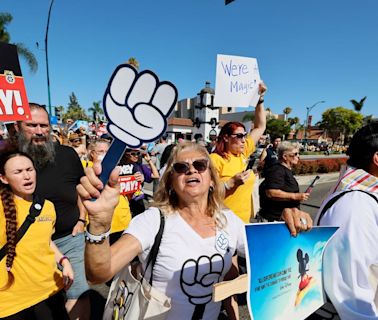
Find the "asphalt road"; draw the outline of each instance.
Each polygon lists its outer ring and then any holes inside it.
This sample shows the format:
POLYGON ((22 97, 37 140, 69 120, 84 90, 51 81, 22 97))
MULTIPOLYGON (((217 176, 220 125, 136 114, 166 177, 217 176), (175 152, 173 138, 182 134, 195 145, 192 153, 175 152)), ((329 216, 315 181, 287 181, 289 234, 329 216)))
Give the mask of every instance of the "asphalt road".
MULTIPOLYGON (((311 193, 309 200, 302 203, 301 208, 304 211, 308 212, 311 216, 312 216, 313 220, 322 202, 326 197, 328 194, 330 190, 334 185, 335 184, 335 180, 331 180, 333 181, 328 181, 324 183, 318 182, 320 183, 316 184, 312 192, 311 193)), ((304 186, 300 186, 300 191, 304 192, 308 185, 302 185, 304 186)))

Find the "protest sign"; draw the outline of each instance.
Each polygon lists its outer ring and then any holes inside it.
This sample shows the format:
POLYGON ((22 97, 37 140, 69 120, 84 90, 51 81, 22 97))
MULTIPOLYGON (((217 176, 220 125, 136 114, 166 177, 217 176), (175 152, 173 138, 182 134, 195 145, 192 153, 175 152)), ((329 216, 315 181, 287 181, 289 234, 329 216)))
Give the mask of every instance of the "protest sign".
POLYGON ((259 97, 258 94, 258 86, 261 80, 256 58, 242 57, 238 56, 222 55, 218 54, 217 57, 216 80, 214 106, 243 107, 256 106, 259 97))
POLYGON ((17 49, 15 45, 0 42, 0 121, 8 121, 27 120, 31 119, 29 105, 27 98, 25 87, 18 58, 17 49))
POLYGON ((154 141, 165 133, 167 126, 167 118, 173 110, 176 104, 178 95, 176 87, 171 82, 165 81, 160 81, 157 75, 150 70, 146 70, 139 72, 132 66, 128 64, 122 64, 117 67, 110 78, 103 100, 103 108, 108 122, 107 129, 110 134, 115 138, 112 143, 102 163, 102 171, 100 177, 101 181, 105 184, 107 183, 110 173, 118 163, 127 146, 137 148, 143 144, 154 141))
POLYGON ((322 264, 323 252, 326 244, 336 231, 338 227, 314 227, 310 232, 302 232, 296 237, 292 237, 284 223, 262 223, 246 225, 246 236, 248 247, 246 251, 249 280, 247 297, 249 310, 255 320, 263 320, 267 319, 276 320, 299 320, 304 319, 325 303, 322 280, 322 264))
POLYGON ((133 194, 136 192, 141 191, 141 183, 135 179, 136 178, 132 175, 128 176, 120 176, 119 178, 120 190, 120 194, 122 195, 126 195, 133 194))

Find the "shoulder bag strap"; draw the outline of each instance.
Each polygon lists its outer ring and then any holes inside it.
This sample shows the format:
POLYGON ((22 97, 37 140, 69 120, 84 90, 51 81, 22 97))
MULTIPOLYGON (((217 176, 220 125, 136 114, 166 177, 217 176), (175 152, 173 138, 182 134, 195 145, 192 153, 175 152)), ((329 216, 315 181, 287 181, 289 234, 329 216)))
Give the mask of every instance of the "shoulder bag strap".
MULTIPOLYGON (((322 314, 321 319, 323 319, 324 315, 324 311, 327 315, 328 319, 334 319, 334 317, 338 315, 338 314, 331 301, 328 296, 327 294, 326 297, 326 303, 313 314, 308 319, 310 320, 315 319, 319 319, 315 316, 320 316, 316 313, 321 310, 320 314, 322 314)), ((378 205, 378 199, 372 194, 368 192, 361 190, 349 190, 340 193, 327 202, 320 213, 317 225, 319 226, 321 218, 322 218, 327 210, 340 198, 347 193, 357 191, 362 192, 368 195, 374 199, 377 203, 378 205)))
POLYGON ((370 196, 371 197, 378 203, 378 199, 372 194, 363 190, 349 190, 340 193, 334 197, 329 201, 326 204, 323 208, 319 216, 319 218, 317 224, 319 226, 321 218, 322 218, 327 210, 340 198, 347 193, 353 192, 357 191, 362 192, 370 196))
MULTIPOLYGON (((45 200, 44 198, 40 198, 39 196, 35 196, 33 200, 33 202, 29 210, 29 213, 25 220, 21 226, 17 231, 16 236, 16 243, 18 243, 22 238, 27 231, 30 226, 30 225, 34 223, 37 216, 38 217, 39 216, 42 210, 45 200)), ((1 248, 0 253, 0 261, 4 258, 7 253, 8 247, 8 243, 1 248)))
POLYGON ((155 264, 159 249, 164 229, 165 223, 165 217, 164 217, 159 208, 160 218, 160 226, 158 232, 155 237, 154 243, 152 247, 148 256, 147 261, 146 267, 143 273, 143 277, 144 277, 147 270, 151 263, 151 276, 149 281, 150 285, 152 285, 153 277, 153 269, 155 264))

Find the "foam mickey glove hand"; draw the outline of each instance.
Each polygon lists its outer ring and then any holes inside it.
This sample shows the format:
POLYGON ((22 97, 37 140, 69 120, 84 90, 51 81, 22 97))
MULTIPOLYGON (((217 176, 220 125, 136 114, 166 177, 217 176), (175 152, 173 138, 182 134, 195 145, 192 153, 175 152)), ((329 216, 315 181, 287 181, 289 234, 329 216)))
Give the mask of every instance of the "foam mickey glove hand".
POLYGON ((108 127, 108 131, 117 139, 132 147, 139 147, 144 142, 154 141, 166 130, 167 118, 175 106, 177 99, 177 91, 172 83, 165 81, 160 82, 157 76, 152 72, 148 70, 138 73, 131 65, 120 65, 114 72, 109 82, 104 98, 104 110, 109 122, 108 127))

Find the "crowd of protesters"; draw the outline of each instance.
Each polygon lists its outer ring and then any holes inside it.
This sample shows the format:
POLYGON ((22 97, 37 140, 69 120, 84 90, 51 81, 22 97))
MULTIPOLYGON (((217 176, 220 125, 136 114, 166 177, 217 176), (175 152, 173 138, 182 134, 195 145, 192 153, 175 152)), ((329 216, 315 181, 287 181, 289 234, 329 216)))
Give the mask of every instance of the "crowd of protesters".
MULTIPOLYGON (((275 136, 267 148, 256 148, 265 130, 266 119, 263 105, 266 88, 264 84, 259 87, 260 99, 257 103, 253 128, 249 133, 241 122, 230 122, 223 126, 218 136, 206 144, 202 139, 187 141, 181 138, 171 142, 165 134, 155 143, 132 149, 126 149, 117 168, 112 172, 107 187, 103 186, 97 176, 112 139, 103 123, 89 125, 88 129, 80 127, 73 131, 68 130, 70 123, 63 129, 52 130, 46 110, 39 104, 30 104, 32 120, 15 122, 14 132, 1 143, 0 179, 1 183, 0 249, 7 244, 6 256, 0 260, 0 319, 91 319, 88 281, 102 283, 110 280, 114 275, 137 257, 144 267, 162 216, 165 220, 165 232, 155 269, 154 285, 172 299, 172 307, 166 319, 217 319, 222 305, 211 300, 211 287, 193 283, 193 287, 188 285, 187 266, 199 265, 205 256, 217 273, 202 274, 211 284, 235 278, 243 269, 243 260, 235 257, 244 257, 243 224, 251 222, 260 207, 260 216, 269 221, 285 220, 292 235, 311 229, 312 221, 308 214, 300 210, 299 203, 309 198, 309 194, 301 193, 290 169, 298 162, 299 145, 288 143, 275 136), (41 204, 40 214, 26 231, 24 237, 17 240, 16 233, 38 199, 41 204), (261 205, 253 197, 253 192, 259 184, 255 161, 261 161, 262 175, 266 178, 260 189, 261 205), (146 183, 152 183, 153 203, 148 201, 144 187, 146 183), (213 246, 220 238, 227 239, 228 248, 213 246), (32 249, 26 245, 34 242, 32 249), (101 236, 101 241, 93 241, 101 236)), ((357 133, 349 149, 348 167, 334 192, 357 190, 363 191, 346 195, 316 220, 322 225, 341 225, 341 232, 331 240, 325 255, 325 288, 330 301, 329 318, 340 316, 344 319, 378 319, 376 273, 374 268, 378 263, 375 247, 377 231, 378 127, 375 123, 357 133), (357 204, 365 203, 363 215, 353 212, 357 204), (347 251, 347 257, 341 265, 339 253, 341 249, 347 251), (360 182, 361 175, 366 176, 365 184, 360 182)), ((230 319, 238 319, 237 303, 231 299, 223 303, 230 319)), ((312 319, 322 319, 322 315, 314 314, 312 319)))

